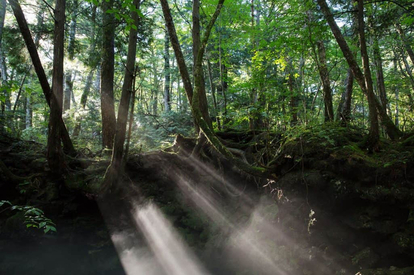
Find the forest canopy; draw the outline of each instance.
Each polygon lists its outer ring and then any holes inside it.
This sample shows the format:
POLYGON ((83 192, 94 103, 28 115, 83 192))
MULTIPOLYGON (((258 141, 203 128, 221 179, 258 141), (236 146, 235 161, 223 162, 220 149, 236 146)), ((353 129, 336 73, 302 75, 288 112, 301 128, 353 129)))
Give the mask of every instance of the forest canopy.
POLYGON ((413 31, 414 7, 410 1, 274 1, 268 0, 228 1, 80 1, 76 0, 32 1, 2 0, 0 14, 1 130, 16 137, 48 144, 49 164, 63 161, 58 155, 74 153, 76 149, 87 147, 92 150, 124 146, 125 139, 132 150, 146 150, 170 146, 176 135, 197 136, 199 129, 220 153, 232 157, 213 132, 233 130, 260 132, 283 132, 296 127, 309 127, 330 123, 335 127, 356 127, 367 133, 366 147, 371 151, 380 150, 380 138, 397 139, 413 130, 414 120, 413 31))

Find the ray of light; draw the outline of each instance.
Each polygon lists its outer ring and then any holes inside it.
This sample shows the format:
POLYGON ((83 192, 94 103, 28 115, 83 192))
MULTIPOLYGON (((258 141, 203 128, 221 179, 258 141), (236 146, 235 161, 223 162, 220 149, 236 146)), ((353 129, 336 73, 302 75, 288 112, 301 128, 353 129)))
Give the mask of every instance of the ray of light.
POLYGON ((138 207, 135 208, 134 217, 137 224, 143 233, 149 245, 155 256, 162 266, 167 274, 174 275, 197 275, 208 274, 193 255, 169 222, 154 204, 151 203, 142 208, 138 207))
POLYGON ((125 272, 128 275, 146 274, 147 275, 164 275, 165 273, 160 265, 149 250, 145 247, 134 244, 136 241, 136 236, 130 232, 129 234, 125 231, 121 231, 123 232, 118 232, 111 235, 111 239, 115 247, 125 272))
MULTIPOLYGON (((183 176, 176 175, 174 179, 185 195, 186 195, 192 200, 195 205, 225 232, 232 232, 230 238, 228 245, 229 250, 239 257, 245 257, 245 259, 254 264, 253 268, 260 270, 259 274, 276 274, 283 275, 288 274, 278 266, 268 253, 267 249, 264 249, 263 243, 259 243, 257 235, 262 233, 249 230, 249 226, 240 228, 238 225, 232 223, 228 218, 231 214, 225 214, 222 207, 210 196, 201 190, 196 190, 193 185, 188 182, 183 176), (248 251, 248 254, 241 252, 248 251)), ((276 227, 274 227, 273 234, 278 234, 276 227)), ((253 218, 257 219, 259 214, 256 214, 253 218)))
POLYGON ((244 188, 242 189, 235 187, 235 186, 231 181, 231 179, 226 179, 226 180, 221 176, 217 170, 210 165, 204 163, 198 159, 191 156, 188 162, 190 164, 194 167, 201 173, 206 173, 210 176, 213 177, 216 182, 221 184, 219 188, 224 189, 226 190, 222 190, 230 194, 238 196, 242 196, 243 199, 245 204, 249 206, 253 206, 254 202, 248 197, 244 195, 244 188))

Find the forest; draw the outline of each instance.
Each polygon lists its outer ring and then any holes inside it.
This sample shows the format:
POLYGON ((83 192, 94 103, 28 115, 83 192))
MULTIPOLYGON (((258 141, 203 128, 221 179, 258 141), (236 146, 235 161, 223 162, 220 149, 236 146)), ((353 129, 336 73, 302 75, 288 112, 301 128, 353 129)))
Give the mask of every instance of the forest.
POLYGON ((283 275, 348 274, 357 275, 413 275, 414 269, 414 2, 409 0, 294 0, 288 1, 260 0, 0 0, 0 274, 93 274, 196 275, 200 274, 283 275))

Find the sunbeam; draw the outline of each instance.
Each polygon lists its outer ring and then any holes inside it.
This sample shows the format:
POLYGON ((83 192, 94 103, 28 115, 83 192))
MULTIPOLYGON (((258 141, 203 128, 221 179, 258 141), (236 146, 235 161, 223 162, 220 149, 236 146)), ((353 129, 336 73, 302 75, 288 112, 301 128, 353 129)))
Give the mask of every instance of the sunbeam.
MULTIPOLYGON (((287 274, 285 271, 278 267, 273 258, 272 259, 264 245, 258 241, 259 237, 256 235, 262 233, 252 231, 250 226, 251 224, 246 227, 235 224, 228 219, 229 214, 224 213, 223 207, 209 195, 201 190, 197 190, 182 176, 176 175, 175 180, 177 184, 181 189, 185 195, 189 197, 199 210, 209 217, 212 221, 218 225, 223 232, 231 232, 228 244, 227 245, 227 252, 239 258, 238 260, 249 268, 253 268, 259 274, 278 274, 283 275, 287 274)), ((273 226, 273 235, 281 234, 277 232, 276 227, 273 226)), ((251 219, 257 219, 261 214, 257 213, 251 219)), ((261 217, 262 222, 265 223, 263 217, 261 217)), ((266 228, 271 228, 270 226, 266 226, 266 228)))
POLYGON ((124 231, 112 234, 111 237, 113 243, 116 249, 122 265, 126 274, 129 275, 145 274, 152 275, 161 275, 165 274, 163 269, 152 254, 150 250, 141 245, 134 244, 136 241, 136 236, 132 233, 128 233, 124 231))
POLYGON ((151 203, 142 208, 136 206, 134 213, 134 217, 137 224, 143 233, 148 243, 156 258, 160 263, 167 274, 176 275, 197 275, 208 274, 200 264, 180 237, 175 231, 170 223, 163 215, 154 204, 151 203))

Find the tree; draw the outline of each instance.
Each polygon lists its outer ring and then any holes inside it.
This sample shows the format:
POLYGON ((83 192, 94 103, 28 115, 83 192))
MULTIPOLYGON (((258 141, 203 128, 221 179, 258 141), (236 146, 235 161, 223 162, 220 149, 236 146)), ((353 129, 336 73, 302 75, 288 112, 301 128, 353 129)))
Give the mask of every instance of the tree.
POLYGON ((113 8, 114 0, 107 1, 103 1, 102 5, 103 19, 103 34, 102 53, 101 76, 101 105, 102 127, 102 136, 103 148, 108 148, 112 149, 114 140, 116 124, 114 101, 114 41, 115 33, 114 14, 109 12, 113 8))
POLYGON ((106 190, 117 183, 119 174, 123 169, 123 164, 122 164, 124 149, 124 145, 126 134, 126 129, 128 114, 128 108, 129 108, 133 84, 135 77, 135 64, 137 45, 137 28, 139 21, 139 17, 138 12, 140 4, 140 0, 134 0, 131 9, 131 16, 133 24, 130 28, 129 34, 128 51, 121 97, 118 112, 118 116, 116 126, 115 138, 112 157, 110 166, 109 166, 103 182, 103 190, 106 190))
POLYGON ((372 81, 370 74, 369 63, 364 33, 363 10, 363 4, 362 0, 358 0, 358 24, 361 47, 361 53, 363 60, 365 77, 356 61, 354 56, 335 21, 331 12, 325 0, 317 0, 318 4, 334 35, 353 74, 361 89, 367 98, 369 103, 370 130, 368 140, 368 146, 375 150, 378 146, 379 136, 379 128, 377 114, 377 110, 381 118, 383 124, 387 132, 391 139, 395 139, 401 137, 402 133, 395 125, 386 113, 385 109, 381 105, 379 101, 375 96, 373 92, 372 81))
MULTIPOLYGON (((55 108, 61 108, 61 104, 59 105, 55 94, 52 92, 41 62, 29 29, 25 18, 21 8, 17 0, 8 0, 11 6, 20 30, 31 58, 32 62, 40 83, 44 95, 49 106, 51 106, 53 100, 57 102, 53 103, 55 108)), ((63 149, 65 153, 72 155, 76 154, 76 152, 64 123, 61 116, 57 115, 62 111, 54 110, 56 113, 57 117, 54 118, 58 120, 60 138, 63 144, 63 149)), ((61 13, 58 15, 62 15, 61 13)))
POLYGON ((170 80, 171 76, 170 65, 170 58, 169 51, 170 45, 169 41, 168 32, 166 28, 165 30, 165 34, 164 55, 164 111, 168 113, 171 109, 170 88, 170 80))
POLYGON ((219 0, 216 9, 207 26, 202 39, 195 63, 194 78, 194 91, 192 87, 190 78, 181 49, 176 32, 170 9, 167 0, 160 0, 166 24, 169 32, 170 38, 175 54, 177 62, 187 95, 191 104, 192 113, 195 120, 201 131, 211 145, 221 154, 240 169, 250 174, 263 177, 267 174, 266 169, 252 166, 242 161, 233 155, 221 142, 214 133, 209 125, 203 116, 198 103, 198 94, 201 87, 202 61, 205 49, 213 26, 220 13, 224 0, 219 0))
MULTIPOLYGON (((67 48, 68 54, 68 60, 73 62, 74 58, 75 46, 75 41, 77 25, 78 7, 78 0, 73 0, 73 9, 71 15, 71 20, 69 26, 68 49, 67 48)), ((73 94, 73 83, 74 73, 71 69, 67 69, 65 75, 65 86, 64 95, 63 108, 63 112, 70 109, 71 98, 73 94)))
MULTIPOLYGON (((212 127, 212 123, 209 115, 207 98, 206 93, 204 76, 202 62, 204 51, 201 55, 201 60, 198 60, 200 52, 201 43, 200 28, 200 0, 193 0, 192 15, 192 22, 193 24, 192 29, 193 51, 193 66, 194 86, 199 85, 197 93, 198 97, 196 100, 197 106, 200 110, 203 118, 210 127, 212 127), (200 62, 200 64, 197 63, 200 62)), ((196 129, 198 129, 198 125, 196 125, 196 129)))
POLYGON ((0 0, 0 67, 1 77, 0 81, 2 87, 0 90, 0 96, 4 96, 5 100, 1 102, 1 112, 0 123, 1 127, 0 132, 5 131, 3 126, 6 122, 5 113, 10 110, 11 106, 8 92, 6 88, 7 86, 7 71, 4 53, 4 49, 2 40, 3 34, 4 25, 6 14, 6 0, 0 0))
POLYGON ((61 129, 60 131, 62 116, 62 111, 64 79, 63 63, 64 61, 64 37, 65 15, 65 10, 66 0, 56 0, 54 11, 55 24, 53 44, 54 45, 53 56, 52 99, 50 102, 50 112, 48 128, 48 144, 47 149, 48 163, 52 173, 61 176, 64 169, 64 161, 60 138, 61 129))
POLYGON ((326 52, 324 42, 320 40, 320 41, 317 42, 318 54, 318 68, 322 83, 323 88, 324 106, 324 114, 325 122, 332 122, 334 119, 332 99, 332 91, 330 82, 329 75, 326 58, 326 52))

